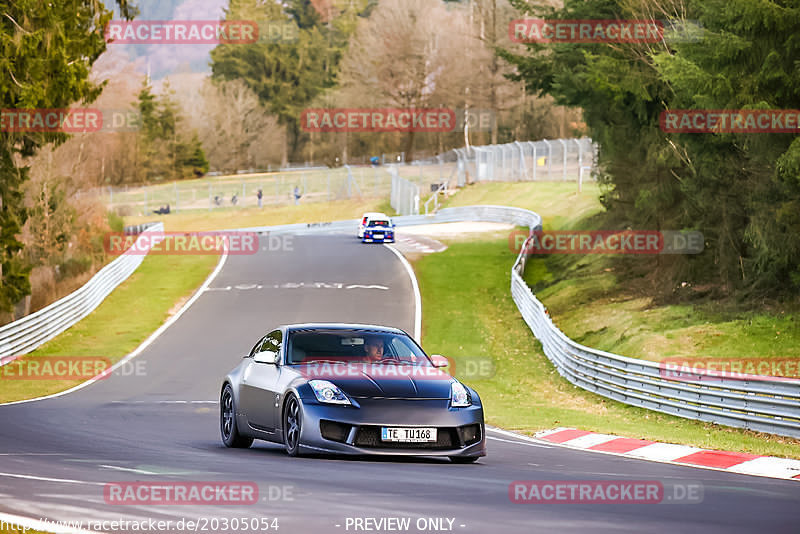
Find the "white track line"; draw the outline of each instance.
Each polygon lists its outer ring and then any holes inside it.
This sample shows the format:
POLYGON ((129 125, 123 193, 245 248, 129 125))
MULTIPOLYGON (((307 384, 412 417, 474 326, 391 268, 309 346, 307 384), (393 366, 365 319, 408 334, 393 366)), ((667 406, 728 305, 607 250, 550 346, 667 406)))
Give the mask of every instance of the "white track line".
POLYGON ((411 281, 414 293, 415 303, 415 309, 414 330, 413 337, 419 344, 421 333, 421 318, 422 314, 421 303, 421 297, 419 289, 418 282, 412 267, 406 258, 396 249, 392 246, 384 243, 384 246, 393 252, 400 260, 407 272, 411 281))
POLYGON ((133 351, 99 376, 88 380, 70 389, 50 395, 23 400, 4 403, 1 403, 0 406, 13 405, 55 398, 77 391, 109 375, 116 369, 120 367, 139 355, 173 324, 179 319, 200 296, 204 293, 206 289, 216 277, 222 269, 228 257, 228 249, 227 245, 215 269, 192 296, 180 309, 176 314, 172 316, 164 323, 133 351))
POLYGON ((106 483, 98 482, 84 481, 72 479, 55 478, 49 477, 44 477, 33 475, 13 473, 0 472, 0 477, 4 477, 22 479, 48 482, 65 483, 72 484, 91 485, 104 486, 106 483))
MULTIPOLYGON (((514 439, 513 441, 509 440, 500 440, 523 445, 534 445, 545 448, 552 448, 556 446, 555 444, 513 432, 486 425, 487 434, 491 432, 514 439)), ((499 438, 493 438, 499 440, 499 438)))

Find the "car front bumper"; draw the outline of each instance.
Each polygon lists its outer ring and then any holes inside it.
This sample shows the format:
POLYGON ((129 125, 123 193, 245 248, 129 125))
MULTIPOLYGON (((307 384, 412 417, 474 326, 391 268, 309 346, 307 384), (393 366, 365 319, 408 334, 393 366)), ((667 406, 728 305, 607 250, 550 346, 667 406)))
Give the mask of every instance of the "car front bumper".
POLYGON ((368 236, 366 235, 361 239, 365 242, 378 242, 380 243, 385 242, 389 242, 393 243, 395 240, 393 235, 389 236, 379 237, 368 236))
POLYGON ((301 448, 306 452, 330 452, 339 454, 364 455, 462 456, 467 457, 486 456, 485 433, 482 406, 478 405, 465 408, 449 409, 449 400, 435 399, 418 400, 396 399, 355 399, 359 407, 326 405, 304 400, 302 417, 301 448), (437 443, 413 443, 381 442, 380 437, 380 427, 437 427, 437 443))

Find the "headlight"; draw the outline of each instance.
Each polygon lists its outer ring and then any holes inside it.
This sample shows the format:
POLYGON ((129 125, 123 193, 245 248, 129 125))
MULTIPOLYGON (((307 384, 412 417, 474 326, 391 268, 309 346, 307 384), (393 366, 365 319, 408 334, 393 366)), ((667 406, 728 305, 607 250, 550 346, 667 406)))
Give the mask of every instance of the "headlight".
POLYGON ((308 382, 312 389, 318 401, 325 403, 349 405, 351 404, 346 395, 334 384, 326 380, 312 380, 308 382))
POLYGON ((455 381, 451 383, 451 407, 466 407, 471 406, 472 403, 470 394, 464 386, 459 382, 455 381))

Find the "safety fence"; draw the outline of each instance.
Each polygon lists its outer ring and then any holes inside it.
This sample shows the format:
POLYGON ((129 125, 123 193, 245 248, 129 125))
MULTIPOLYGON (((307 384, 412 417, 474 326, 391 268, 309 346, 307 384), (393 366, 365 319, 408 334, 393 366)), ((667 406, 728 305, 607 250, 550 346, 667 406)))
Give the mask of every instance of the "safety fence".
POLYGON ((110 209, 122 215, 151 215, 155 212, 160 215, 188 211, 262 207, 267 208, 295 203, 295 194, 299 194, 301 202, 325 202, 344 199, 388 196, 391 185, 389 177, 381 167, 345 165, 337 168, 302 167, 278 172, 215 176, 144 186, 106 186, 79 194, 98 198, 110 209))
MULTIPOLYGON (((0 366, 16 357, 32 351, 54 337, 68 329, 90 313, 121 283, 127 279, 141 264, 145 256, 141 252, 136 254, 125 253, 105 266, 80 288, 59 300, 36 312, 0 327, 0 366)), ((135 233, 154 233, 156 237, 144 239, 147 245, 134 247, 140 251, 159 241, 158 234, 163 235, 163 223, 159 223, 138 229, 135 233)))
POLYGON ((449 151, 432 158, 415 162, 416 166, 438 166, 440 178, 447 177, 455 181, 450 185, 459 187, 474 182, 497 181, 576 181, 580 183, 585 179, 589 179, 597 157, 597 146, 588 138, 576 138, 519 142, 495 145, 465 147, 449 151))
POLYGON ((392 206, 401 215, 428 213, 438 209, 440 195, 471 183, 500 181, 505 182, 534 181, 575 181, 579 192, 585 180, 591 179, 591 172, 597 159, 597 146, 588 138, 516 142, 498 145, 472 146, 448 151, 435 157, 416 161, 408 165, 394 165, 390 170, 392 177, 392 206), (418 188, 413 188, 408 184, 416 184, 418 188))

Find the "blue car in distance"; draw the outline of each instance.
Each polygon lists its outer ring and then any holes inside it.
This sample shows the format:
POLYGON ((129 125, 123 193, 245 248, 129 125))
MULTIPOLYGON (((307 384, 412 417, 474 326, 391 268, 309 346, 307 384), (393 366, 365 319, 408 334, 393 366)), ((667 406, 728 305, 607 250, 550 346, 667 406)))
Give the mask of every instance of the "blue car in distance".
POLYGON ((362 242, 365 243, 377 242, 381 243, 388 242, 392 243, 395 242, 395 226, 391 219, 387 217, 373 217, 368 220, 363 232, 362 242))

